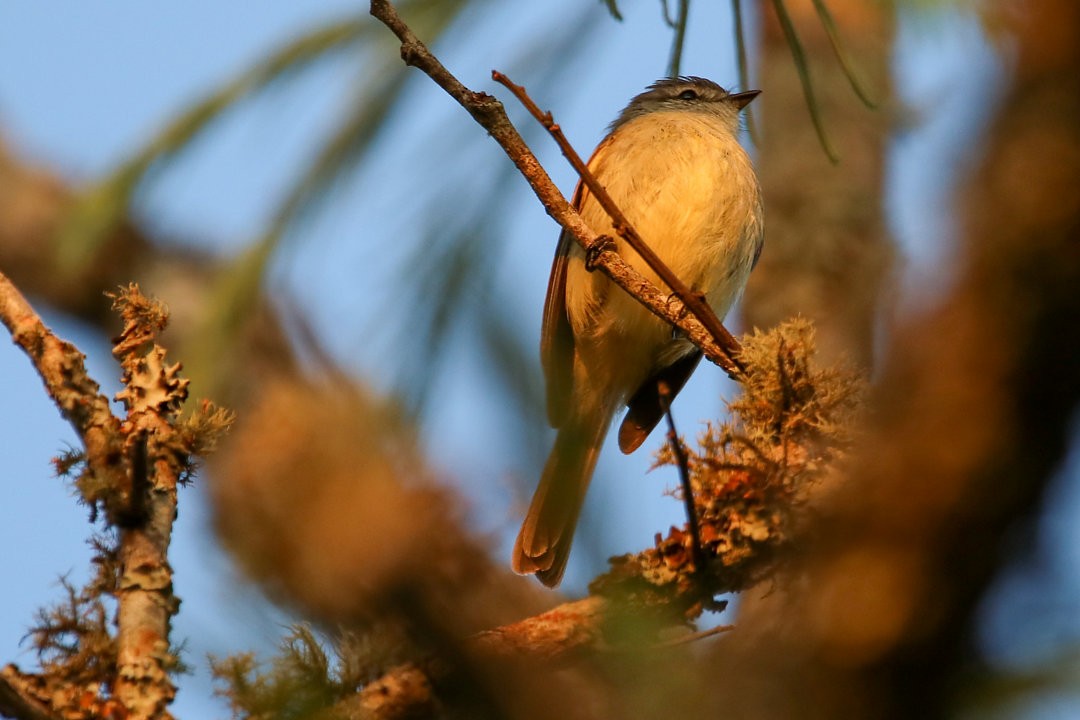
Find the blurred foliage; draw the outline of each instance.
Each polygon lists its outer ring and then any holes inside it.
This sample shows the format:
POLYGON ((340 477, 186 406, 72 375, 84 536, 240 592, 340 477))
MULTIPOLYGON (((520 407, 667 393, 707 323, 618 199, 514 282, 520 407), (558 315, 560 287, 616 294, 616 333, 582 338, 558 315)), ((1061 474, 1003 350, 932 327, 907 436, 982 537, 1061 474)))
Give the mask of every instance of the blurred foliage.
MULTIPOLYGON (((349 717, 385 684, 392 707, 396 692, 415 701, 411 690, 397 686, 401 667, 411 667, 448 716, 541 717, 556 712, 507 679, 530 676, 550 693, 548 668, 538 669, 526 653, 514 660, 473 654, 476 629, 496 628, 502 614, 523 612, 485 566, 485 554, 454 521, 453 500, 424 488, 429 481, 409 449, 408 431, 362 393, 314 386, 271 389, 238 436, 239 447, 219 473, 229 481, 215 483, 219 527, 250 571, 278 596, 319 618, 323 627, 346 628, 318 636, 305 626, 294 627, 276 655, 261 664, 249 653, 212 661, 214 673, 237 718, 349 717)), ((806 497, 821 479, 832 472, 852 437, 863 381, 848 369, 815 367, 812 326, 800 319, 743 339, 749 378, 742 395, 731 403, 732 421, 707 427, 689 465, 711 565, 705 576, 691 573, 686 532, 675 530, 654 548, 613 561, 614 570, 589 588, 610 601, 604 625, 602 652, 574 664, 574 701, 592 697, 589 708, 623 709, 618 698, 632 696, 644 704, 619 716, 644 717, 673 697, 689 704, 706 689, 705 677, 652 675, 647 688, 636 688, 641 676, 652 673, 666 633, 697 617, 708 595, 747 589, 778 562, 780 550, 793 544, 806 518, 806 497), (607 677, 602 690, 587 680, 592 661, 607 677)), ((370 717, 412 717, 383 708, 370 717)), ((672 462, 671 450, 664 450, 659 462, 672 462)))
POLYGON ((608 11, 615 20, 622 21, 623 18, 618 8, 616 0, 602 0, 608 11))
MULTIPOLYGON (((211 672, 219 685, 216 693, 228 700, 234 717, 285 720, 308 718, 327 709, 357 689, 358 679, 350 676, 350 662, 339 654, 332 658, 309 626, 297 623, 280 643, 280 651, 265 668, 249 653, 222 659, 210 657, 211 672)), ((319 717, 330 718, 336 716, 320 713, 319 717)))
POLYGON ((192 143, 215 121, 241 101, 262 91, 334 53, 360 42, 374 29, 370 22, 357 18, 333 23, 301 36, 180 114, 129 160, 106 177, 84 190, 61 232, 61 270, 81 264, 98 249, 105 238, 125 217, 135 192, 151 170, 160 166, 191 147, 192 143))
POLYGON ((1056 652, 1040 661, 1004 670, 995 670, 983 667, 964 690, 959 705, 962 711, 958 716, 964 720, 980 718, 991 720, 1027 716, 1033 708, 1061 703, 1063 709, 1074 706, 1075 700, 1080 693, 1080 643, 1075 640, 1064 642, 1056 652))
POLYGON ((830 10, 823 0, 813 0, 814 7, 820 21, 827 34, 836 58, 841 65, 845 75, 848 79, 853 91, 867 107, 876 108, 878 103, 873 99, 859 76, 853 61, 849 56, 843 45, 836 23, 830 10))

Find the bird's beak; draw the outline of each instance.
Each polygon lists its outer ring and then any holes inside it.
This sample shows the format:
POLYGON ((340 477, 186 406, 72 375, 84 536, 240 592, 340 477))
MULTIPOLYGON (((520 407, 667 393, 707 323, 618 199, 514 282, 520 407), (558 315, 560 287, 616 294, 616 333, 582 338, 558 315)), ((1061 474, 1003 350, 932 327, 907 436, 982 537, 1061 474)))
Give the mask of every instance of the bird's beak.
POLYGON ((752 90, 730 95, 728 99, 734 103, 740 111, 744 108, 762 92, 759 90, 752 90))

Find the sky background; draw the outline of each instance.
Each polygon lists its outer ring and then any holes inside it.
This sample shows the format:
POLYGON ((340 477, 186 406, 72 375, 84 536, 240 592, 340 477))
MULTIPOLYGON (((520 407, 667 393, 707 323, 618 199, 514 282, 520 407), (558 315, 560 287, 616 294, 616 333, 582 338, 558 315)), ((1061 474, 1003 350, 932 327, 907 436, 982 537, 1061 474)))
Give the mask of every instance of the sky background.
MULTIPOLYGON (((0 134, 23 160, 50 168, 73 181, 94 179, 126 159, 171 117, 303 29, 356 11, 354 1, 264 2, 257 7, 204 1, 153 5, 127 0, 96 4, 42 0, 32 3, 0 2, 0 134)), ((459 157, 424 144, 431 137, 469 137, 468 163, 506 162, 501 153, 442 92, 416 72, 404 100, 358 174, 336 190, 333 203, 292 237, 272 272, 275 291, 297 302, 337 360, 378 388, 391 386, 384 342, 371 340, 381 304, 370 301, 391 284, 403 255, 398 241, 421 228, 407 203, 419 160, 435 165, 435 180, 479 195, 459 157)), ((974 157, 985 119, 999 91, 1004 67, 974 18, 959 11, 904 14, 899 31, 893 78, 914 122, 893 140, 888 171, 888 219, 904 254, 904 307, 925 305, 949 282, 950 184, 974 157)), ((355 81, 355 66, 344 59, 322 65, 238 108, 141 192, 138 213, 158 235, 223 254, 235 253, 260 232, 296 169, 342 108, 342 88, 355 81)), ((59 598, 58 575, 86 578, 86 513, 51 474, 49 460, 76 438, 48 400, 26 357, 9 343, 0 343, 0 557, 11 581, 0 595, 0 661, 33 666, 33 656, 20 641, 38 608, 59 598)), ((434 465, 466 494, 477 531, 492 536, 495 556, 507 559, 524 501, 520 488, 542 460, 546 438, 523 455, 521 447, 499 442, 507 417, 501 398, 485 392, 485 372, 464 338, 449 349, 447 378, 433 394, 424 440, 434 465)), ((203 494, 197 489, 182 492, 172 558, 182 609, 174 625, 175 638, 187 638, 187 660, 197 671, 181 680, 177 717, 225 717, 226 707, 212 696, 204 656, 273 647, 288 618, 268 607, 239 579, 215 543, 203 494)), ((1075 618, 1080 590, 1077 530, 1079 460, 1074 458, 1058 483, 1038 545, 1045 550, 1009 577, 986 610, 986 647, 1005 665, 1042 661, 1078 634, 1077 624, 1017 620, 1017 614, 1075 618)), ((585 155, 628 99, 665 72, 670 40, 655 3, 625 3, 621 25, 600 17, 584 51, 537 101, 554 112, 571 141, 585 155)), ((434 49, 468 86, 506 96, 488 76, 497 67, 534 89, 531 61, 571 23, 591 23, 601 7, 563 0, 551 3, 486 3, 461 19, 434 49)), ((677 481, 665 471, 644 474, 659 438, 653 437, 647 450, 627 458, 607 447, 589 498, 586 522, 599 529, 594 543, 575 553, 563 590, 578 594, 606 556, 641 546, 659 529, 680 521, 681 506, 660 493, 677 481), (630 491, 614 477, 642 478, 630 491)), ((557 228, 519 181, 504 206, 490 209, 507 230, 496 277, 516 290, 514 310, 523 331, 535 339, 557 228)), ((683 69, 730 85, 736 79, 726 3, 694 4, 683 69)), ((692 435, 695 422, 720 415, 726 384, 714 367, 703 367, 679 399, 680 431, 692 435)), ((38 305, 49 325, 88 354, 91 375, 115 394, 117 371, 103 337, 38 305)), ((538 137, 533 146, 559 185, 569 192, 575 180, 551 144, 538 137)), ((1067 705, 1054 698, 1025 709, 1026 717, 1056 717, 1067 705)), ((512 118, 526 126, 523 112, 511 106, 512 118)))

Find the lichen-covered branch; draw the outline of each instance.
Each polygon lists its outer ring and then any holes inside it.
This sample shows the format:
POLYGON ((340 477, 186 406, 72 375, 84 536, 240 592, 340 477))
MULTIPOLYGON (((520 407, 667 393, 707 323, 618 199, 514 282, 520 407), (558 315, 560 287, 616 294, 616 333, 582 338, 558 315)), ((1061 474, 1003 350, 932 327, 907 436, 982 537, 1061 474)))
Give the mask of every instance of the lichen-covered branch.
POLYGON ((35 697, 26 689, 23 678, 13 666, 9 665, 0 670, 0 715, 18 720, 57 720, 57 716, 50 711, 48 705, 35 697))
POLYGON ((114 307, 124 319, 124 328, 112 351, 122 366, 124 388, 116 397, 124 403, 128 414, 121 427, 132 478, 131 503, 124 514, 120 530, 118 559, 120 572, 117 594, 117 677, 113 693, 134 717, 160 717, 176 693, 169 674, 176 662, 169 646, 170 621, 180 605, 172 589, 172 571, 167 557, 177 505, 177 487, 183 471, 187 448, 174 427, 181 406, 187 397, 188 380, 179 377, 179 364, 169 365, 165 360, 165 350, 154 344, 155 335, 165 327, 167 313, 161 304, 145 298, 134 284, 114 296, 114 307))
POLYGON ((125 469, 123 464, 118 420, 111 414, 108 398, 99 392, 99 384, 89 377, 85 367, 85 356, 75 347, 52 333, 19 291, 4 274, 0 272, 0 320, 8 329, 15 343, 26 352, 42 380, 49 395, 83 442, 87 467, 103 486, 122 487, 125 482, 125 469))
MULTIPOLYGON (((612 571, 593 580, 590 591, 661 612, 692 619, 717 595, 744 590, 770 574, 794 544, 807 521, 806 508, 811 495, 852 443, 854 424, 864 383, 853 371, 815 366, 813 327, 804 320, 792 320, 767 333, 758 332, 744 338, 743 360, 748 364, 742 394, 729 405, 731 420, 718 425, 709 423, 694 446, 689 447, 687 462, 706 563, 703 573, 694 572, 692 534, 685 528, 672 528, 665 538, 657 535, 654 548, 612 559, 612 571)), ((669 444, 659 451, 659 464, 676 464, 677 460, 669 444)))
POLYGON ((114 307, 124 319, 124 330, 113 350, 122 367, 124 388, 118 395, 128 411, 124 419, 113 416, 98 384, 87 375, 81 352, 52 333, 8 279, 0 273, 0 318, 37 368, 51 397, 74 427, 86 450, 56 461, 62 475, 80 469, 75 484, 95 518, 103 511, 109 535, 95 541, 98 575, 82 593, 68 586, 70 604, 40 615, 40 624, 31 632, 35 647, 46 662, 41 675, 26 675, 11 665, 5 670, 9 683, 16 681, 49 710, 69 718, 98 717, 117 711, 127 718, 165 718, 176 689, 170 677, 177 663, 169 643, 170 622, 180 603, 172 591, 172 573, 167 556, 177 504, 176 489, 192 470, 195 450, 209 447, 232 419, 205 402, 192 419, 180 420, 179 413, 187 394, 187 381, 179 376, 179 364, 167 364, 164 350, 154 342, 168 320, 164 306, 143 296, 135 284, 114 295, 114 307), (116 600, 116 637, 109 636, 100 596, 109 594, 116 600))

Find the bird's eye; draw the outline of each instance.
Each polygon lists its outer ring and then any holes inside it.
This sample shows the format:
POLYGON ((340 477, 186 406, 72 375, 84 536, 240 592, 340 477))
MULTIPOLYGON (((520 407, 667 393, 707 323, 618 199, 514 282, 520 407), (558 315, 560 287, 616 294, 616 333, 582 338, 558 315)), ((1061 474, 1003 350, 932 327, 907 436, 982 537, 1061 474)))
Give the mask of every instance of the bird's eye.
POLYGON ((699 98, 698 94, 695 90, 691 89, 686 89, 681 92, 678 97, 683 100, 695 100, 699 98))

